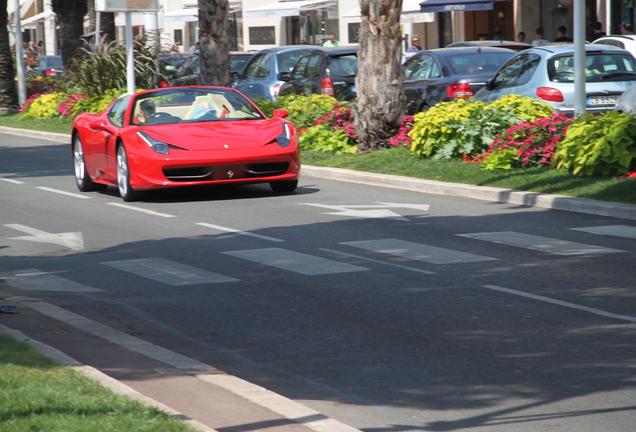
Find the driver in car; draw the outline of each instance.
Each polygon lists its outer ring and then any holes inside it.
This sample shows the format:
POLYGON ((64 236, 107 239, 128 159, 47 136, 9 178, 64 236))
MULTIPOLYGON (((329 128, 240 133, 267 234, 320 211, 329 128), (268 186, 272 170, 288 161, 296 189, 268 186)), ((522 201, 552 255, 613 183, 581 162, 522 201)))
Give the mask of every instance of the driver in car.
POLYGON ((137 123, 149 123, 151 119, 156 113, 156 105, 152 99, 146 99, 141 101, 139 105, 139 112, 137 116, 137 123))

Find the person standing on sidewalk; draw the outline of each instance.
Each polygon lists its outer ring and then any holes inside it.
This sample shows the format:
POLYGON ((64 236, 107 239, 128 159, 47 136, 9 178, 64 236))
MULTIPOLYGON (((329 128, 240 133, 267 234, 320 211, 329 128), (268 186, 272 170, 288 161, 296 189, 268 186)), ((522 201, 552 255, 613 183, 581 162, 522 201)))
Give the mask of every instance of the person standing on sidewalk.
POLYGON ((329 33, 328 38, 323 44, 323 47, 328 48, 336 48, 340 47, 340 43, 337 39, 335 33, 329 33))

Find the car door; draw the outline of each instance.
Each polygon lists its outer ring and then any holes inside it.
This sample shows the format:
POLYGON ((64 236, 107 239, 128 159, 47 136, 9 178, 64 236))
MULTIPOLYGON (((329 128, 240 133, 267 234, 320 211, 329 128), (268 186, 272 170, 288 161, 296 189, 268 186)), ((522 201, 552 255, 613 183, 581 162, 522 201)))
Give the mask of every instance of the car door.
POLYGON ((403 67, 403 81, 406 98, 406 112, 412 114, 421 111, 425 109, 441 99, 441 96, 431 100, 429 87, 442 76, 440 65, 433 56, 427 54, 423 54, 412 57, 403 67))
POLYGON ((235 88, 251 98, 260 98, 273 99, 269 89, 269 78, 274 59, 273 53, 257 53, 250 61, 246 67, 241 79, 236 82, 235 88))
POLYGON ((116 143, 117 137, 124 125, 126 111, 128 107, 131 97, 130 95, 124 95, 118 99, 108 112, 107 117, 109 124, 109 129, 112 129, 112 133, 104 132, 104 139, 100 146, 101 152, 103 156, 103 176, 108 179, 112 180, 116 180, 116 143))
POLYGON ((324 57, 321 53, 312 53, 308 55, 307 67, 305 69, 302 81, 300 85, 302 89, 301 93, 305 95, 317 94, 321 94, 320 80, 321 82, 321 69, 323 72, 325 68, 324 57))
POLYGON ((303 89, 302 85, 305 75, 305 71, 310 58, 308 54, 304 54, 306 55, 301 56, 295 65, 290 73, 290 77, 288 82, 284 83, 281 87, 280 91, 280 95, 298 94, 302 94, 303 89))

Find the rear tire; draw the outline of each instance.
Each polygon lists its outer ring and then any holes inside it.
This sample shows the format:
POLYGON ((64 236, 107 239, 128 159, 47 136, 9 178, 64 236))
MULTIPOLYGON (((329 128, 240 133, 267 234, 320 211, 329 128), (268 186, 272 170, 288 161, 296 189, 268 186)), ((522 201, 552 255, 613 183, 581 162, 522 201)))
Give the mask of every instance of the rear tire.
POLYGON ((141 193, 133 189, 130 184, 130 171, 125 148, 124 148, 123 144, 118 146, 117 151, 117 184, 118 190, 123 201, 128 202, 140 200, 141 193))
POLYGON ((297 187, 298 183, 297 179, 292 181, 288 181, 270 182, 270 187, 274 193, 279 193, 285 193, 283 194, 293 193, 297 187))
POLYGON ((106 188, 104 184, 94 183, 87 171, 82 144, 78 134, 75 134, 73 138, 72 147, 72 151, 76 184, 78 188, 81 192, 87 192, 106 188))

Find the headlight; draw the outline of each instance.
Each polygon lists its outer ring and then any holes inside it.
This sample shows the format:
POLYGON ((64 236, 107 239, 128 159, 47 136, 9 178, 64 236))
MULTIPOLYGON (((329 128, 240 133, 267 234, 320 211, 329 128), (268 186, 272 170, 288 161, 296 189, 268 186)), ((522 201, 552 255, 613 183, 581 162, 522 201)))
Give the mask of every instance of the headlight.
POLYGON ((288 123, 283 123, 282 130, 281 134, 276 138, 277 143, 278 141, 279 146, 284 148, 288 146, 291 142, 291 128, 288 123))
POLYGON ((158 153, 163 154, 169 154, 169 145, 152 137, 146 133, 142 131, 138 131, 137 134, 151 149, 158 153))

